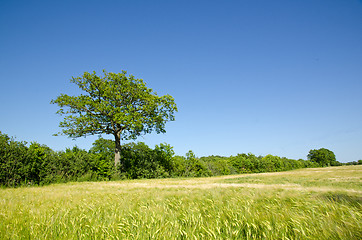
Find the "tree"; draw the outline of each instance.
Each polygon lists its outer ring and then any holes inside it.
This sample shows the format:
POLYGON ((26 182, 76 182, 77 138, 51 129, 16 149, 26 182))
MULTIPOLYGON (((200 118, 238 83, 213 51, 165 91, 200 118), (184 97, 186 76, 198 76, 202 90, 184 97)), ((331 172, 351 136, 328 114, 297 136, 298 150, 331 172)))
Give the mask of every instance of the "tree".
POLYGON ((172 174, 175 170, 175 165, 173 159, 175 153, 172 146, 166 143, 161 143, 160 145, 156 145, 154 150, 155 154, 156 152, 157 160, 159 163, 165 170, 168 174, 172 174))
POLYGON ((336 160, 335 154, 331 151, 327 149, 323 148, 317 150, 316 149, 312 150, 310 150, 308 155, 307 156, 307 157, 310 161, 318 163, 321 166, 333 166, 338 165, 338 162, 336 160))
POLYGON ((178 110, 173 98, 171 95, 158 96, 152 89, 147 88, 145 82, 141 79, 137 79, 132 75, 126 76, 127 72, 117 73, 109 73, 103 70, 103 76, 97 76, 96 72, 90 73, 86 72, 80 77, 72 77, 71 82, 75 84, 86 93, 79 96, 69 96, 63 93, 50 103, 56 104, 61 108, 56 112, 61 115, 66 115, 63 121, 58 125, 63 128, 61 133, 73 138, 98 134, 113 134, 115 142, 115 165, 120 164, 121 140, 125 140, 136 139, 138 135, 150 133, 153 131, 160 133, 165 133, 165 122, 174 120, 174 113, 178 110))
POLYGON ((195 153, 194 155, 193 151, 189 150, 186 154, 186 162, 187 176, 201 177, 202 176, 210 176, 211 174, 206 165, 202 162, 201 162, 199 158, 196 158, 195 153))

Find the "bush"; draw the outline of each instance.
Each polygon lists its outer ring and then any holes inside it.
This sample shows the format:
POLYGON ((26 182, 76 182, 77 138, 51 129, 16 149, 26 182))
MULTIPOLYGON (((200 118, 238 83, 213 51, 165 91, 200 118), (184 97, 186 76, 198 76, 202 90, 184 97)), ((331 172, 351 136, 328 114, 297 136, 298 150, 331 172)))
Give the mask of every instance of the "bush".
POLYGON ((60 152, 59 155, 58 170, 58 174, 60 174, 62 179, 66 181, 76 181, 76 180, 89 172, 91 168, 91 161, 90 156, 87 151, 81 149, 76 146, 75 146, 71 149, 67 148, 64 152, 60 152))
POLYGON ((335 154, 331 151, 327 149, 323 148, 317 150, 315 149, 310 151, 307 157, 310 161, 318 163, 320 167, 331 166, 336 166, 340 164, 340 163, 336 161, 336 159, 335 154))
POLYGON ((25 176, 25 168, 26 168, 25 164, 27 156, 27 151, 26 142, 18 142, 4 134, 0 133, 0 181, 1 185, 8 186, 17 186, 25 182, 26 177, 25 176))
POLYGON ((90 162, 92 172, 100 179, 110 180, 115 173, 114 160, 114 153, 115 145, 114 141, 102 138, 99 138, 94 142, 92 147, 89 152, 91 154, 90 158, 91 160, 91 164, 90 162))
POLYGON ((166 172, 164 167, 157 158, 157 151, 152 150, 143 142, 136 143, 138 144, 133 143, 127 144, 122 146, 120 171, 125 174, 126 177, 131 179, 144 178, 155 178, 164 177, 168 176, 168 172, 166 172))

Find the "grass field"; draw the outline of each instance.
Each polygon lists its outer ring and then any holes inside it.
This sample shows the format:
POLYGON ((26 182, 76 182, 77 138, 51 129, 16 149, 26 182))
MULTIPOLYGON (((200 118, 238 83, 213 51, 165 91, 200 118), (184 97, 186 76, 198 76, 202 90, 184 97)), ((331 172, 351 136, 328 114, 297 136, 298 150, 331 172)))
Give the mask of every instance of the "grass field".
POLYGON ((237 175, 206 178, 140 180, 111 182, 94 182, 59 184, 42 187, 29 187, 13 189, 0 189, 0 239, 362 239, 362 166, 336 167, 312 169, 304 169, 287 172, 237 175))

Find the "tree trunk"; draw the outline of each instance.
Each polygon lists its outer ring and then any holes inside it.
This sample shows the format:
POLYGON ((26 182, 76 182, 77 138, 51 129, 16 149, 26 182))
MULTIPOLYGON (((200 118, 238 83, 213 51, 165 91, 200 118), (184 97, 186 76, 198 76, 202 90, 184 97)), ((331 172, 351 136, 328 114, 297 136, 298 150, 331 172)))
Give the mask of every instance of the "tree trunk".
POLYGON ((120 138, 120 134, 116 134, 118 133, 114 134, 115 138, 115 156, 114 160, 115 162, 115 166, 116 168, 119 163, 120 165, 120 161, 121 147, 120 138))

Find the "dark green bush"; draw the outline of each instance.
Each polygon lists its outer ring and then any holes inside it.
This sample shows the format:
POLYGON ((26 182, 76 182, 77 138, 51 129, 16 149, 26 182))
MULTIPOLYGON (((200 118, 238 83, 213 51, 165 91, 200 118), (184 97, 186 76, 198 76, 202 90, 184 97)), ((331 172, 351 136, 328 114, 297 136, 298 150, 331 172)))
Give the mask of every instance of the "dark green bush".
POLYGON ((131 179, 144 178, 154 178, 165 177, 170 176, 162 164, 163 159, 158 158, 160 155, 155 151, 150 148, 143 142, 138 143, 130 143, 122 146, 121 159, 121 164, 120 171, 125 174, 126 177, 131 179))
POLYGON ((89 152, 91 154, 90 159, 91 157, 91 164, 90 162, 92 172, 100 179, 105 179, 110 180, 115 173, 114 160, 114 153, 115 145, 114 141, 108 139, 100 138, 94 142, 92 147, 89 152))
POLYGON ((25 164, 27 157, 27 148, 25 142, 18 142, 4 134, 0 133, 0 181, 1 185, 8 186, 17 186, 24 183, 26 179, 26 168, 25 164))

